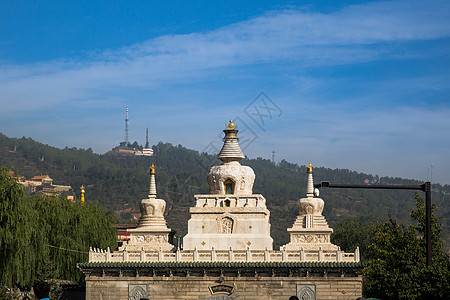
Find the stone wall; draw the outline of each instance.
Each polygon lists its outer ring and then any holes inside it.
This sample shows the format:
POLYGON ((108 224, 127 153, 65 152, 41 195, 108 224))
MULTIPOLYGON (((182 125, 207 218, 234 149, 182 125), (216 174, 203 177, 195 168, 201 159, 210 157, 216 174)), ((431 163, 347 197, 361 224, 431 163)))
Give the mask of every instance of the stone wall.
POLYGON ((338 277, 240 277, 222 277, 220 282, 217 277, 121 277, 121 278, 105 276, 106 277, 86 277, 86 300, 115 300, 134 299, 138 300, 142 297, 142 293, 147 293, 148 299, 208 299, 213 296, 209 287, 221 285, 233 287, 233 291, 229 299, 244 299, 248 300, 271 299, 288 299, 293 295, 298 295, 302 292, 307 294, 304 299, 356 299, 362 295, 362 276, 344 278, 338 277))

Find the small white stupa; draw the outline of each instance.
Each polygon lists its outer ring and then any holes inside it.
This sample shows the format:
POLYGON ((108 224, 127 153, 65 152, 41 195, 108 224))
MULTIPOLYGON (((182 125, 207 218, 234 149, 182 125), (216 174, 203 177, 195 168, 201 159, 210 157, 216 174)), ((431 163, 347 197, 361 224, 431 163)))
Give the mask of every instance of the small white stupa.
POLYGON ((150 186, 148 198, 141 200, 140 205, 141 216, 137 228, 127 230, 130 234, 130 241, 121 247, 127 251, 139 251, 143 250, 150 251, 156 251, 160 250, 165 251, 170 251, 174 249, 173 243, 173 236, 175 232, 168 228, 164 216, 164 214, 166 203, 163 199, 156 199, 156 192, 155 169, 153 163, 150 169, 150 186))
POLYGON ((270 236, 270 213, 266 206, 266 200, 261 194, 253 194, 252 190, 255 178, 254 172, 250 167, 241 165, 240 161, 245 158, 238 144, 236 125, 231 121, 226 126, 224 144, 218 157, 224 164, 217 166, 213 166, 207 176, 210 194, 206 195, 195 195, 196 203, 195 207, 190 208, 191 218, 188 223, 188 233, 183 240, 184 250, 247 250, 259 250, 272 249, 273 240, 270 236))
POLYGON ((320 248, 323 250, 338 250, 338 246, 331 244, 330 240, 330 236, 333 231, 333 229, 329 227, 326 220, 322 214, 324 206, 324 202, 321 198, 315 197, 313 178, 313 169, 310 162, 307 168, 308 179, 307 177, 307 187, 306 198, 299 199, 297 203, 299 213, 292 227, 287 229, 290 234, 290 243, 283 246, 288 250, 301 250, 302 248, 305 250, 319 250, 320 248))

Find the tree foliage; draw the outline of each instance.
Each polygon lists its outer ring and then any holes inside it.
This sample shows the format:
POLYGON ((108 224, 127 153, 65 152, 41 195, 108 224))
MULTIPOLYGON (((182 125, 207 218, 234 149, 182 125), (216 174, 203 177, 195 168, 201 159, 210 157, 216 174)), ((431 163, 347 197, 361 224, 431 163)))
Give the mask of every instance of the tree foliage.
POLYGON ((94 204, 83 204, 52 196, 24 195, 21 187, 15 178, 10 177, 7 168, 0 168, 0 281, 10 286, 31 286, 35 281, 53 278, 60 279, 81 280, 82 274, 76 267, 77 262, 87 261, 89 247, 114 248, 118 242, 115 230, 112 226, 115 222, 115 217, 111 215, 105 215, 101 207, 94 204))
POLYGON ((450 293, 450 269, 449 257, 443 250, 442 242, 440 238, 441 231, 439 220, 434 216, 435 205, 433 205, 432 222, 432 232, 433 262, 431 266, 426 266, 426 241, 424 237, 425 227, 425 216, 424 201, 416 193, 416 208, 412 211, 411 216, 418 224, 407 227, 398 224, 392 219, 385 223, 379 223, 375 228, 374 242, 370 246, 370 258, 364 271, 366 282, 366 294, 375 297, 386 299, 446 299, 450 293))
POLYGON ((352 219, 345 219, 335 225, 334 231, 331 236, 331 242, 336 245, 340 246, 342 251, 349 252, 354 252, 357 246, 360 248, 360 255, 362 261, 366 261, 369 257, 369 245, 373 242, 374 238, 374 227, 373 223, 359 221, 352 219))
MULTIPOLYGON (((60 149, 39 143, 29 138, 8 138, 0 133, 0 157, 8 165, 13 166, 18 173, 28 178, 40 174, 48 174, 56 184, 72 185, 77 197, 81 197, 79 188, 82 184, 86 186, 86 201, 99 203, 104 207, 117 212, 123 223, 128 223, 133 214, 138 214, 139 201, 147 195, 149 181, 148 168, 153 162, 156 166, 157 174, 158 196, 166 200, 166 217, 169 224, 180 234, 186 233, 190 206, 194 205, 194 195, 208 193, 208 186, 205 178, 211 166, 221 163, 216 156, 188 149, 180 145, 160 142, 153 146, 154 156, 125 156, 93 153, 90 149, 65 148, 60 149)), ((275 164, 268 159, 261 158, 243 159, 240 163, 252 167, 256 175, 253 191, 264 196, 271 213, 271 234, 274 238, 274 248, 289 242, 289 235, 285 228, 291 227, 297 216, 296 201, 306 194, 306 167, 283 160, 275 164)), ((388 213, 400 224, 408 224, 410 218, 408 213, 412 208, 411 191, 393 191, 346 189, 321 189, 321 197, 325 200, 324 215, 332 228, 343 218, 353 218, 362 222, 375 220, 386 222, 388 213)), ((423 183, 416 180, 376 176, 344 169, 333 169, 314 166, 314 181, 317 183, 323 180, 334 183, 363 184, 366 179, 372 184, 397 184, 418 185, 423 183)), ((446 185, 433 184, 432 194, 433 202, 441 206, 438 215, 446 217, 443 221, 443 236, 448 250, 450 247, 450 206, 446 205, 450 199, 450 186, 446 185)), ((218 151, 222 143, 218 139, 213 142, 218 151)), ((308 158, 304 158, 304 162, 308 163, 308 158)), ((197 147, 203 148, 204 144, 197 147)))

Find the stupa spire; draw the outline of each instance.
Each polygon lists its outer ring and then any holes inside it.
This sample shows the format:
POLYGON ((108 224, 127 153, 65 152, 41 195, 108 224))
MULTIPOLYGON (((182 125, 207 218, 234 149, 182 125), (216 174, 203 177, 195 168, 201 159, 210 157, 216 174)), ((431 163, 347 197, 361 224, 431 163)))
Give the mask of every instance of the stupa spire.
POLYGON ((314 190, 313 175, 313 168, 311 163, 309 163, 309 164, 307 167, 307 175, 308 173, 307 182, 307 189, 306 196, 309 197, 314 197, 314 190))
POLYGON ((151 198, 155 198, 156 196, 156 188, 155 171, 155 167, 153 163, 150 168, 150 176, 151 174, 150 183, 149 193, 148 197, 151 198))
POLYGON ((225 135, 224 140, 224 144, 219 154, 218 158, 224 163, 232 162, 234 161, 238 162, 246 157, 244 155, 238 143, 238 139, 237 134, 238 130, 236 130, 236 125, 230 120, 224 131, 225 135))

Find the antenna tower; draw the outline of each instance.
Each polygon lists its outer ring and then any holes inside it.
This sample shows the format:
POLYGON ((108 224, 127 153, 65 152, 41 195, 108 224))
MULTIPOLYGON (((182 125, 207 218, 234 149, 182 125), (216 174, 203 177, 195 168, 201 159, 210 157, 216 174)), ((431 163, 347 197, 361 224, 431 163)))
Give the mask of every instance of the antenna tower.
POLYGON ((272 151, 272 163, 275 164, 275 151, 272 151))
POLYGON ((149 148, 148 133, 148 128, 147 126, 146 133, 146 141, 144 149, 145 148, 149 148))
POLYGON ((126 106, 126 110, 125 127, 125 146, 128 146, 129 142, 129 125, 128 110, 128 106, 126 106))

